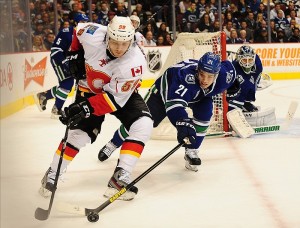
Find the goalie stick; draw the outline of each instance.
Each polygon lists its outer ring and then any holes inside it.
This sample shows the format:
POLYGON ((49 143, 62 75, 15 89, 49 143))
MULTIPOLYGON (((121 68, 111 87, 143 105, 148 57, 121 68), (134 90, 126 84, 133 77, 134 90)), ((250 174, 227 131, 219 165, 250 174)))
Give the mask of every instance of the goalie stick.
POLYGON ((62 141, 63 143, 62 149, 61 151, 57 169, 54 182, 54 187, 52 193, 51 191, 51 196, 48 208, 47 210, 38 207, 35 212, 35 218, 42 221, 45 220, 47 220, 50 214, 52 207, 57 186, 59 175, 64 153, 66 147, 68 134, 70 126, 68 125, 67 124, 64 137, 62 141))
POLYGON ((68 213, 86 216, 89 222, 97 222, 99 219, 99 213, 105 208, 116 200, 128 190, 147 175, 154 169, 164 161, 188 141, 186 141, 179 144, 149 168, 145 171, 139 176, 131 182, 131 183, 124 187, 106 201, 99 206, 99 207, 92 209, 81 207, 77 205, 73 205, 68 203, 63 202, 59 202, 56 204, 56 208, 60 211, 68 213))
MULTIPOLYGON (((281 124, 270 125, 266 126, 252 127, 254 130, 254 135, 267 133, 271 133, 280 131, 284 131, 288 129, 290 126, 297 108, 298 106, 298 102, 296 101, 292 101, 289 107, 287 114, 283 123, 281 124)), ((234 132, 216 132, 218 133, 214 133, 206 135, 208 137, 220 137, 235 136, 239 136, 234 132)))

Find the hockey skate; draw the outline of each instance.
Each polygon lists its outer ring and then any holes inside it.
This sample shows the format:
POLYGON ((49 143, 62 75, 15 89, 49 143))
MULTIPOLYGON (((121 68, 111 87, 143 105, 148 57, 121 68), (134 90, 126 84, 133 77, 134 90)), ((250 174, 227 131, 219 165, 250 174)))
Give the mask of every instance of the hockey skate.
POLYGON ((59 117, 60 117, 62 113, 61 109, 59 109, 55 106, 57 105, 54 105, 51 112, 51 118, 54 119, 59 119, 59 117))
POLYGON ((110 141, 99 151, 98 158, 98 159, 102 162, 108 159, 111 155, 117 148, 117 146, 116 146, 110 141))
POLYGON ((184 159, 186 160, 185 165, 186 169, 196 172, 198 171, 198 170, 197 166, 201 165, 201 161, 199 157, 198 156, 199 151, 196 149, 192 149, 186 148, 185 150, 185 154, 184 159))
MULTIPOLYGON (((117 167, 115 170, 113 175, 110 180, 108 184, 108 188, 104 194, 104 197, 110 198, 111 197, 121 190, 123 187, 127 185, 131 182, 130 177, 130 173, 120 167, 117 167)), ((120 200, 128 201, 133 199, 138 192, 138 188, 134 186, 129 189, 117 199, 120 200)))
POLYGON ((46 93, 42 92, 37 94, 36 94, 33 96, 36 104, 38 108, 41 112, 45 110, 46 110, 47 101, 46 97, 46 93))
POLYGON ((39 190, 39 194, 45 198, 48 198, 54 190, 54 184, 56 172, 51 169, 51 167, 49 167, 49 168, 46 172, 42 180, 41 181, 42 186, 41 186, 39 190))

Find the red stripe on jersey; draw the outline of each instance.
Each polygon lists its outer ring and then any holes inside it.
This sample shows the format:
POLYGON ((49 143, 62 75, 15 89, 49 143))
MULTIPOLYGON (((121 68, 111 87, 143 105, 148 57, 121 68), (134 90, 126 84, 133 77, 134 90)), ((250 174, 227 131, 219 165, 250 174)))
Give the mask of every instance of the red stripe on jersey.
POLYGON ((99 116, 116 111, 116 107, 113 104, 113 103, 106 94, 107 93, 100 93, 88 99, 91 105, 94 109, 94 113, 92 114, 99 116))
POLYGON ((122 146, 121 150, 127 150, 137 152, 135 153, 141 154, 144 148, 144 146, 140 144, 132 142, 133 141, 127 142, 125 141, 122 146))

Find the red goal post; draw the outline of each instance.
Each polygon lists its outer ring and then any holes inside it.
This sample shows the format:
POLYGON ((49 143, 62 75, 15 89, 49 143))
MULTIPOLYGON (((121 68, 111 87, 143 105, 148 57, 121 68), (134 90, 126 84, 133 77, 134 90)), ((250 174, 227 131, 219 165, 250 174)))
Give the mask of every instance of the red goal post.
MULTIPOLYGON (((226 59, 226 34, 223 32, 215 32, 213 33, 179 33, 175 42, 172 46, 167 58, 160 72, 160 75, 168 68, 174 64, 187 59, 199 59, 205 53, 209 51, 219 55, 223 61, 226 59)), ((211 123, 207 132, 207 135, 219 135, 228 132, 228 123, 226 115, 228 111, 228 105, 225 98, 225 93, 213 97, 214 102, 214 106, 213 115, 211 119, 211 123)), ((167 117, 160 123, 158 127, 154 128, 151 139, 173 140, 176 139, 177 132, 175 128, 169 121, 167 117)), ((191 110, 188 109, 188 113, 191 114, 191 110)))

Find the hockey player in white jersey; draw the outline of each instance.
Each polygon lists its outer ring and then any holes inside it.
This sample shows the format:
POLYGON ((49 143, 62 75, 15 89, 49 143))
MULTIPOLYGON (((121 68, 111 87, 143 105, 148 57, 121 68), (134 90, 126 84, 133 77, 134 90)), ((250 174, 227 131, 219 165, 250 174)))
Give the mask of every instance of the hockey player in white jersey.
MULTIPOLYGON (((107 27, 95 23, 79 24, 71 46, 72 51, 84 50, 85 66, 77 66, 75 61, 72 67, 77 68, 85 67, 87 79, 79 82, 78 90, 75 102, 68 107, 65 108, 60 119, 62 123, 70 127, 66 143, 62 140, 55 154, 52 162, 42 181, 42 186, 39 192, 44 196, 49 196, 55 186, 55 177, 58 167, 61 152, 64 151, 60 172, 60 176, 68 165, 83 147, 88 143, 93 143, 96 139, 101 130, 101 126, 105 118, 105 114, 110 113, 119 119, 126 128, 129 129, 129 136, 124 142, 120 150, 120 156, 117 165, 111 178, 108 183, 108 188, 104 195, 106 197, 110 197, 116 193, 123 187, 131 182, 131 174, 144 148, 145 143, 149 138, 152 130, 153 122, 147 106, 137 90, 141 77, 146 67, 146 60, 139 46, 134 43, 134 38, 135 30, 131 22, 129 17, 121 17, 115 16, 107 27)), ((134 198, 138 191, 137 187, 134 186, 117 199, 130 200, 134 198)))
POLYGON ((130 18, 136 31, 135 36, 135 41, 139 46, 143 47, 145 43, 145 37, 138 31, 140 24, 140 19, 139 17, 135 15, 131 15, 130 18))

